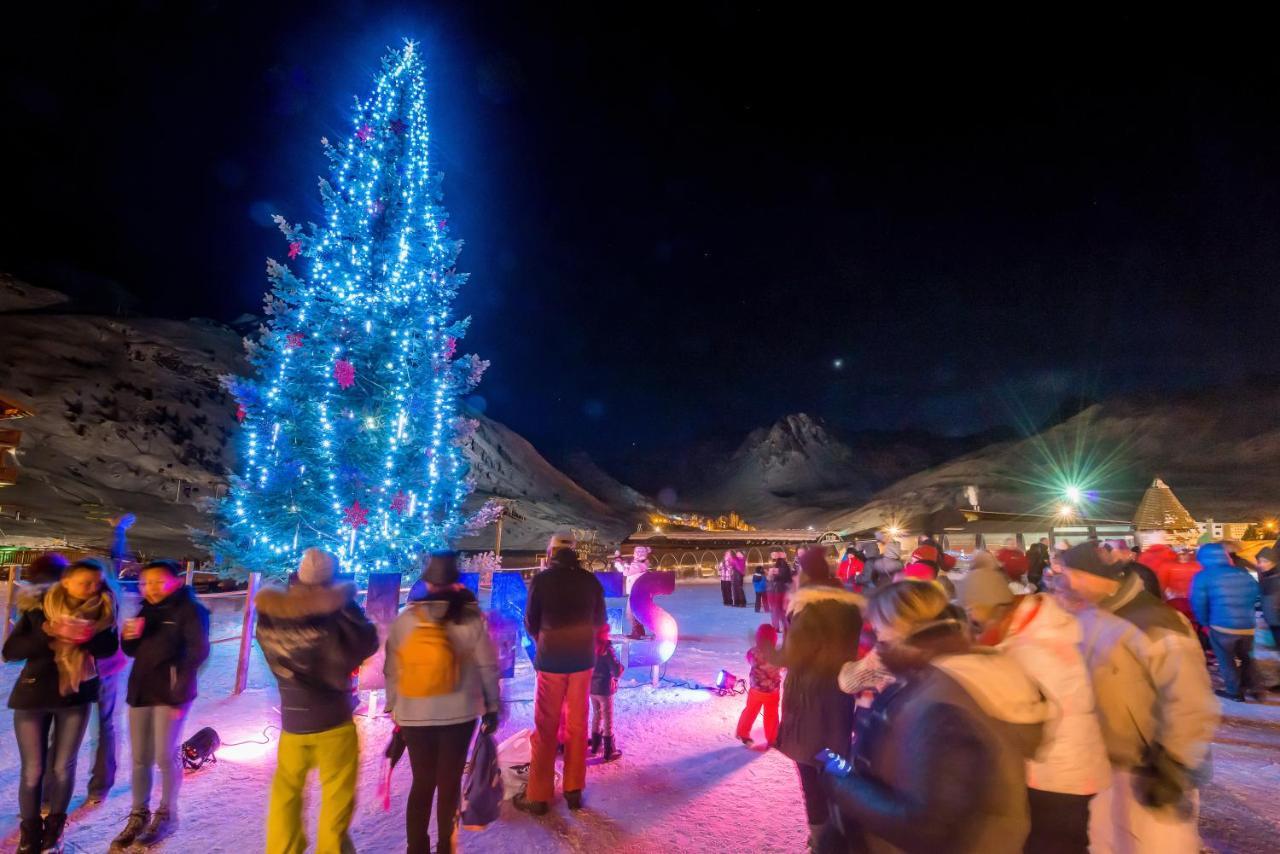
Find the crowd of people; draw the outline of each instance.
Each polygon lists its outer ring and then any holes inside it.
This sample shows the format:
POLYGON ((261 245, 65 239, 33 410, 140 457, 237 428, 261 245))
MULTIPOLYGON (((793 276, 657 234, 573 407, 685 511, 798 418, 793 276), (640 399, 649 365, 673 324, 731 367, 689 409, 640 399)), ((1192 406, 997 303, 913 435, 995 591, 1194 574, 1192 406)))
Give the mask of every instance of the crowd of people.
POLYGON ((1127 540, 1051 545, 1047 538, 1024 551, 1011 540, 995 551, 977 551, 962 567, 927 536, 909 554, 885 536, 861 549, 847 548, 832 571, 824 548, 799 549, 793 561, 776 551, 768 568, 770 616, 749 653, 752 688, 736 734, 746 742, 760 707, 767 710, 782 672, 781 723, 765 736, 796 764, 814 851, 1131 852, 1198 852, 1198 794, 1209 773, 1209 746, 1220 715, 1219 700, 1263 699, 1266 691, 1253 658, 1257 608, 1270 626, 1280 614, 1280 579, 1275 548, 1263 548, 1250 563, 1235 542, 1206 542, 1194 550, 1159 545, 1141 553, 1127 540), (1223 687, 1213 689, 1206 654, 1216 661, 1223 687))
MULTIPOLYGON (((1198 852, 1197 811, 1219 711, 1205 653, 1217 660, 1224 700, 1261 698, 1265 689, 1253 658, 1255 609, 1280 630, 1280 576, 1275 548, 1262 549, 1250 565, 1232 543, 1205 543, 1192 555, 1159 545, 1140 554, 1125 540, 978 551, 962 567, 929 536, 908 552, 887 536, 829 562, 825 547, 774 552, 752 575, 756 612, 768 612, 747 652, 750 688, 734 734, 746 745, 761 714, 767 743, 795 763, 813 851, 1198 852)), ((177 831, 183 722, 197 691, 197 671, 209 653, 209 617, 173 561, 152 561, 140 571, 141 608, 128 619, 110 563, 90 558, 71 563, 47 554, 26 567, 18 622, 3 647, 4 660, 24 663, 9 700, 20 757, 20 853, 60 851, 80 748, 93 707, 111 717, 117 680, 131 657, 126 692, 132 758, 132 808, 112 850, 147 848, 177 831), (160 771, 159 800, 152 802, 154 768, 160 771)), ((304 852, 303 795, 311 769, 322 784, 314 850, 349 852, 359 761, 352 673, 379 648, 379 637, 331 553, 308 548, 289 581, 258 592, 256 637, 280 691, 281 732, 267 815, 267 852, 304 852)), ((427 555, 419 579, 385 639, 386 708, 413 775, 404 816, 410 854, 453 850, 465 763, 476 732, 495 733, 500 711, 497 658, 484 612, 461 580, 456 553, 427 555), (427 832, 434 803, 437 831, 434 849, 427 832)), ((528 785, 513 798, 516 809, 544 817, 555 797, 556 760, 563 755, 561 792, 571 811, 585 805, 587 754, 617 758, 612 703, 624 668, 610 639, 603 585, 580 563, 572 536, 557 534, 529 588, 524 624, 535 645, 535 694, 528 785)), ((99 801, 114 781, 114 729, 102 726, 89 791, 99 801)), ((746 560, 730 551, 721 565, 725 606, 745 607, 746 560)))

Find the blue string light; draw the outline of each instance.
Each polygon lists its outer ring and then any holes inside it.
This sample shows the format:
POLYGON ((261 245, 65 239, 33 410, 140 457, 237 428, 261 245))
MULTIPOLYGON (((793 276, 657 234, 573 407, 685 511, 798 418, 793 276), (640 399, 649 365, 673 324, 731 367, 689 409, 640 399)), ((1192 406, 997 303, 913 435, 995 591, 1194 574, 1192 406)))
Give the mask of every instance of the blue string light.
POLYGON ((385 55, 371 95, 355 107, 350 138, 337 147, 325 141, 331 176, 321 183, 326 225, 299 227, 275 218, 306 275, 269 260, 268 323, 248 346, 252 377, 227 380, 243 411, 243 465, 218 513, 221 530, 212 547, 223 559, 243 569, 283 573, 295 567, 302 550, 315 545, 334 551, 354 573, 410 569, 424 551, 448 546, 493 516, 490 506, 468 517, 463 507, 473 488, 464 452, 476 425, 458 414, 458 399, 477 385, 488 362, 454 352, 470 318, 450 322, 450 307, 467 276, 454 270, 461 243, 449 237, 439 178, 430 171, 426 89, 420 52, 412 41, 385 55))

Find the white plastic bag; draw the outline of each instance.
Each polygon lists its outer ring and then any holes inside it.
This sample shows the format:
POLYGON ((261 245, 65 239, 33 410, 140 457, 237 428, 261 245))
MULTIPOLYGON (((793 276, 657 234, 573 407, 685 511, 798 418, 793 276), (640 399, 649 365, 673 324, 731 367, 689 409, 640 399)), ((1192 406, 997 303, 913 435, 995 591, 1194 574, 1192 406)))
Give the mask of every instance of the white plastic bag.
MULTIPOLYGON (((514 733, 499 744, 497 750, 504 791, 504 799, 511 799, 527 786, 532 753, 531 731, 526 728, 514 733)), ((558 787, 560 774, 555 773, 555 783, 558 787)))

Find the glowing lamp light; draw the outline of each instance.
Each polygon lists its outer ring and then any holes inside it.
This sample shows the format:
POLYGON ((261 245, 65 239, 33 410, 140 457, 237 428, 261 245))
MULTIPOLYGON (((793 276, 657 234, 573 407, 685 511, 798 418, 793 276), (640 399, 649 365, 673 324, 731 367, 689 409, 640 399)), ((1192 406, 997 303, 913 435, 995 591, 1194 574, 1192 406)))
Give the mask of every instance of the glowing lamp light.
POLYGON ((1058 509, 1058 516, 1065 518, 1069 518, 1075 515, 1075 508, 1069 504, 1062 504, 1058 509))
POLYGON ((715 679, 715 687, 719 690, 729 693, 733 692, 737 683, 741 681, 740 678, 734 675, 727 670, 721 669, 718 673, 715 679))
POLYGON ((1083 492, 1078 486, 1070 485, 1065 488, 1065 496, 1068 502, 1075 504, 1079 504, 1083 497, 1083 492))

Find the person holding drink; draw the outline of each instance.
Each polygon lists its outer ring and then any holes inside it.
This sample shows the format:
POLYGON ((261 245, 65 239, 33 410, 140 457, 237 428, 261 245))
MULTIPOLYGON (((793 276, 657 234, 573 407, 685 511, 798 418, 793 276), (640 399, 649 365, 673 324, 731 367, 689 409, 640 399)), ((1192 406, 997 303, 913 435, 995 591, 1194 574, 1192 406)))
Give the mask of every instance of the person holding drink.
POLYGON ((21 762, 19 785, 20 837, 17 851, 23 854, 60 849, 74 782, 77 756, 86 731, 90 708, 98 693, 96 659, 114 655, 119 643, 116 626, 117 601, 103 585, 107 567, 98 559, 82 559, 69 567, 60 555, 45 555, 33 562, 27 572, 29 579, 19 601, 20 619, 2 648, 4 661, 25 661, 9 699, 21 762), (49 813, 46 819, 41 816, 41 791, 48 793, 49 813))
POLYGON ((180 751, 182 725, 192 701, 197 697, 196 671, 209 655, 209 611, 197 601, 191 588, 185 585, 182 567, 174 560, 155 560, 143 566, 138 587, 144 601, 137 616, 123 622, 121 648, 135 661, 128 682, 126 698, 129 707, 129 728, 132 751, 132 809, 124 829, 112 843, 113 849, 122 849, 134 844, 149 846, 172 835, 177 829, 176 802, 182 775, 180 751), (149 811, 153 767, 158 765, 161 773, 161 798, 154 815, 149 811))

